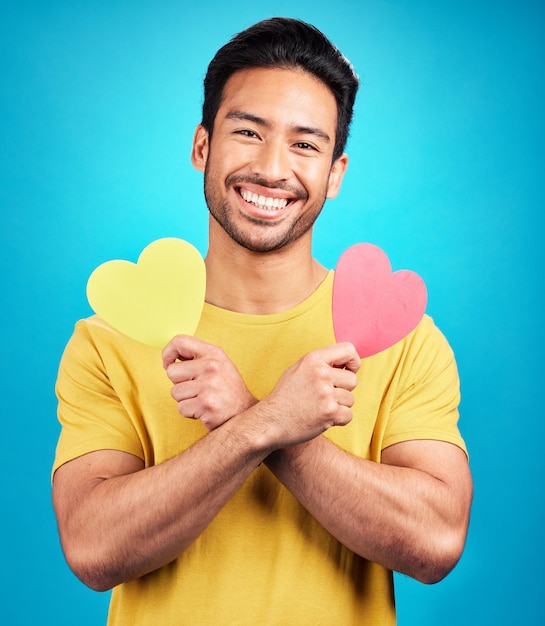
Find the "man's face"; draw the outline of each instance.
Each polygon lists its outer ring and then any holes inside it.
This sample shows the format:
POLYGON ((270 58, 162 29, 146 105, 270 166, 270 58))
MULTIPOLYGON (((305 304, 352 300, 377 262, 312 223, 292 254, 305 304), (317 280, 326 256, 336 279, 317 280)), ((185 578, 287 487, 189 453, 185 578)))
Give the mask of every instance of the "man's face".
POLYGON ((345 154, 332 164, 337 118, 337 109, 334 97, 325 84, 302 70, 259 68, 238 71, 226 82, 222 102, 217 113, 211 138, 202 126, 197 127, 192 156, 194 166, 205 173, 205 196, 211 214, 223 229, 235 242, 252 251, 265 252, 278 249, 305 236, 310 238, 311 228, 327 197, 334 197, 338 191, 347 163, 345 154))

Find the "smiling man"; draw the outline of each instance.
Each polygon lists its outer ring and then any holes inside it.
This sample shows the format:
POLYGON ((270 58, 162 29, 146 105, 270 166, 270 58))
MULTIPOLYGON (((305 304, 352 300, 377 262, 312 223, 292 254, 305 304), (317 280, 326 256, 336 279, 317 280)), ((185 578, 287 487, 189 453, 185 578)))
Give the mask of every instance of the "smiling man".
POLYGON ((401 342, 362 362, 351 343, 335 343, 331 315, 333 274, 311 256, 312 227, 326 200, 337 195, 348 163, 344 150, 358 82, 350 64, 318 30, 300 21, 277 18, 259 23, 234 37, 213 59, 206 75, 202 123, 195 129, 192 164, 204 174, 204 191, 210 214, 206 301, 196 337, 176 336, 161 353, 121 335, 96 316, 79 322, 62 358, 57 387, 62 428, 54 469, 53 494, 63 548, 71 568, 87 585, 98 590, 114 588, 109 615, 111 625, 333 625, 395 623, 392 571, 399 571, 428 583, 439 581, 454 567, 464 547, 472 490, 465 448, 457 428, 459 387, 453 352, 428 316, 401 342))
POLYGON ((222 102, 215 117, 212 136, 202 125, 196 131, 192 163, 199 169, 205 169, 205 196, 211 213, 222 230, 239 245, 256 252, 267 252, 282 248, 304 236, 308 243, 311 235, 310 230, 327 197, 332 197, 337 193, 348 160, 344 154, 332 162, 337 115, 335 97, 324 83, 299 68, 254 68, 238 71, 226 82, 222 102))

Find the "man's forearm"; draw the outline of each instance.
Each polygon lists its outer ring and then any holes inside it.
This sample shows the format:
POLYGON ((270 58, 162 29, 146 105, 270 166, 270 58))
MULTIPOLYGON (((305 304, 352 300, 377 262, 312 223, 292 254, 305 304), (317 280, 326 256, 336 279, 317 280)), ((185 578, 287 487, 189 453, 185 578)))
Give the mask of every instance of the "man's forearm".
POLYGON ((212 432, 178 456, 157 466, 143 469, 141 461, 130 455, 101 451, 84 456, 58 469, 54 481, 54 493, 62 542, 68 562, 84 583, 97 590, 106 590, 122 582, 141 576, 170 562, 186 549, 202 532, 270 450, 259 450, 260 436, 252 431, 252 426, 233 421, 212 432), (95 477, 77 483, 78 464, 86 464, 81 470, 82 474, 95 477), (65 498, 67 492, 77 493, 68 506, 65 498), (122 470, 117 460, 129 464, 122 470), (63 474, 70 464, 69 472, 63 474))
MULTIPOLYGON (((319 437, 311 441, 272 453, 265 463, 312 515, 336 538, 360 556, 429 583, 438 581, 452 569, 461 554, 466 535, 471 495, 471 483, 464 453, 454 446, 440 442, 408 442, 418 444, 445 447, 446 455, 454 457, 445 464, 455 466, 458 476, 452 483, 413 467, 404 467, 363 460, 340 449, 324 437, 319 437)), ((445 466, 439 473, 450 470, 445 466)))

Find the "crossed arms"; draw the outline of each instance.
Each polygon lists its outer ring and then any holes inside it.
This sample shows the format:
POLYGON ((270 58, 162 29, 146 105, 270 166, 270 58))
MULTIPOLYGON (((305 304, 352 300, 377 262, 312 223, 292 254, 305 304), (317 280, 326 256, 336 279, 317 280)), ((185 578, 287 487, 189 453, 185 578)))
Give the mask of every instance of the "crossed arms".
POLYGON ((353 456, 321 436, 329 427, 349 424, 360 360, 352 344, 340 343, 308 354, 284 372, 269 396, 259 402, 251 395, 235 366, 221 349, 193 337, 177 336, 163 351, 163 363, 172 385, 172 395, 182 416, 200 420, 210 432, 193 446, 166 462, 147 468, 137 456, 114 450, 95 451, 67 462, 56 471, 53 484, 53 497, 61 540, 68 563, 81 580, 94 589, 104 590, 152 571, 174 560, 199 536, 260 463, 264 461, 272 472, 331 534, 360 556, 430 584, 443 578, 456 565, 464 547, 472 494, 471 478, 465 453, 455 445, 438 441, 409 441, 383 449, 381 464, 353 456))

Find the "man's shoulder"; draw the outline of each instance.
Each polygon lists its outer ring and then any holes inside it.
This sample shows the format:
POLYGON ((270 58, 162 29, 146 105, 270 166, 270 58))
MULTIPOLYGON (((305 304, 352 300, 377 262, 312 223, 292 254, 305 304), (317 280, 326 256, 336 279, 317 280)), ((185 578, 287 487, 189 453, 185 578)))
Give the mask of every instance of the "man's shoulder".
POLYGON ((73 333, 67 346, 75 348, 79 350, 90 349, 99 352, 112 352, 130 354, 134 352, 150 351, 157 352, 157 349, 150 347, 131 338, 121 332, 97 315, 91 315, 76 322, 73 333))

